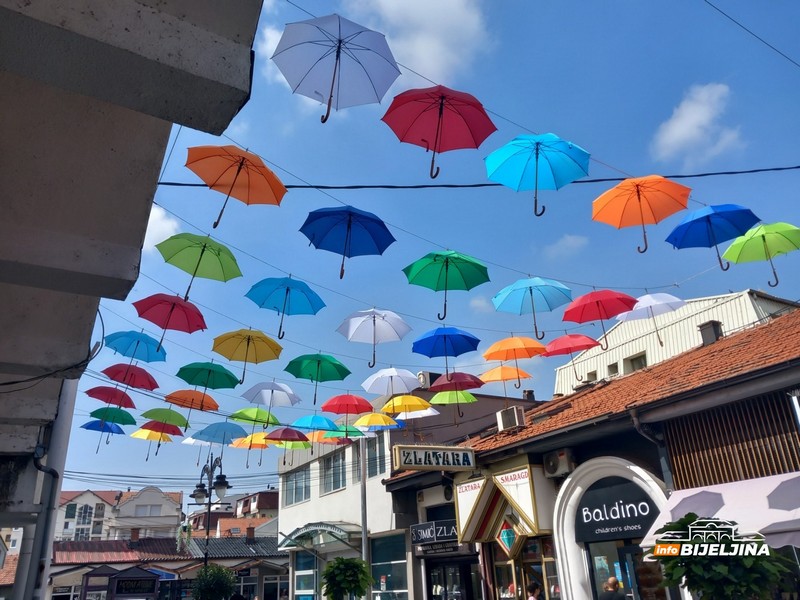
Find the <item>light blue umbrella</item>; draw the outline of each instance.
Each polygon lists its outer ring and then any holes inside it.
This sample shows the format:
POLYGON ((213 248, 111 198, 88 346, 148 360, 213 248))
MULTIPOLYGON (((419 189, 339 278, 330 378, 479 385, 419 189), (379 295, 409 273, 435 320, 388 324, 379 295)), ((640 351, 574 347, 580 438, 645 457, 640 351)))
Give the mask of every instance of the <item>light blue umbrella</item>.
POLYGON ((497 311, 508 312, 521 315, 529 313, 533 314, 534 330, 537 339, 544 339, 544 332, 539 333, 536 318, 536 309, 550 311, 557 307, 572 301, 572 290, 556 280, 540 277, 521 279, 504 288, 492 298, 493 305, 497 311))
POLYGON ((538 211, 538 189, 556 190, 588 174, 590 154, 582 148, 551 133, 536 135, 520 135, 485 158, 487 177, 491 180, 516 190, 534 190, 534 212, 537 217, 545 213, 545 207, 538 211))
POLYGON ((166 352, 158 340, 142 332, 129 331, 111 333, 105 337, 105 344, 116 352, 130 358, 147 362, 166 361, 166 352))
POLYGON ((197 440, 224 445, 228 445, 235 439, 248 436, 246 430, 242 427, 236 424, 228 422, 221 422, 219 423, 214 423, 193 434, 193 438, 197 440))
POLYGON ((334 421, 329 418, 322 415, 315 415, 305 415, 297 419, 291 423, 291 427, 296 429, 312 431, 335 431, 339 428, 334 421))
POLYGON ((264 279, 252 286, 245 296, 254 302, 261 308, 265 308, 278 312, 280 316, 279 330, 277 335, 278 339, 283 339, 285 333, 282 329, 283 320, 285 315, 315 314, 326 305, 321 298, 304 282, 287 277, 264 279))

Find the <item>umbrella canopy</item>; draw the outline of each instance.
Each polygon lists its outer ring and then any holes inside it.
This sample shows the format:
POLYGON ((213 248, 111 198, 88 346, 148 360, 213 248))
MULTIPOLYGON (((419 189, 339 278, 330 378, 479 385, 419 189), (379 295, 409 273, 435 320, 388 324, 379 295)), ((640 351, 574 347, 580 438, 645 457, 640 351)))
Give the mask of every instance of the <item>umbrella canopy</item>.
POLYGON ((483 354, 484 359, 504 361, 524 359, 535 357, 545 352, 545 346, 539 342, 531 338, 522 336, 512 336, 500 340, 491 345, 483 354))
POLYGON ((210 362, 197 362, 182 366, 176 375, 190 385, 201 386, 205 389, 222 389, 235 388, 239 381, 235 375, 223 366, 210 362))
POLYGON ((351 438, 364 437, 365 432, 353 425, 343 425, 339 425, 335 431, 328 431, 323 434, 323 438, 351 438))
POLYGON ((105 337, 105 344, 116 352, 132 359, 148 362, 166 361, 166 353, 158 340, 142 332, 129 331, 111 333, 105 337))
POLYGON ((106 403, 115 405, 121 408, 136 408, 132 398, 126 393, 118 388, 107 386, 97 386, 85 391, 88 396, 106 403))
POLYGON ((399 427, 398 423, 393 419, 387 415, 382 413, 371 412, 362 415, 354 421, 353 425, 354 427, 368 431, 380 431, 386 429, 391 429, 399 427))
POLYGON ((480 378, 471 374, 463 372, 454 372, 449 374, 441 375, 429 386, 429 390, 435 392, 442 391, 465 390, 478 388, 484 386, 484 381, 480 378))
POLYGON ((167 408, 155 408, 142 413, 142 417, 155 421, 186 428, 189 424, 187 418, 177 411, 167 408))
POLYGON ((282 346, 262 332, 257 330, 244 329, 218 335, 214 340, 212 350, 230 360, 244 362, 242 377, 237 383, 244 383, 247 363, 259 363, 277 359, 282 351, 282 346))
POLYGON ((275 425, 280 425, 280 421, 269 411, 260 407, 249 407, 235 411, 230 416, 231 419, 237 421, 251 424, 255 426, 257 424, 263 425, 264 428, 275 425))
POLYGON ((95 420, 82 424, 81 428, 92 431, 97 431, 101 433, 116 434, 124 434, 124 430, 118 425, 107 421, 95 420))
POLYGON ((279 427, 267 433, 265 439, 278 442, 308 442, 307 436, 302 432, 291 427, 279 427))
POLYGON ((245 437, 234 439, 229 445, 234 448, 247 449, 264 449, 272 445, 276 444, 276 442, 266 439, 266 432, 256 432, 245 437))
POLYGON ((335 358, 329 355, 317 353, 319 354, 313 354, 301 355, 291 360, 287 365, 284 370, 298 378, 311 380, 315 383, 314 392, 314 404, 316 403, 317 391, 317 386, 318 382, 341 380, 345 379, 351 372, 348 368, 335 358))
POLYGON ((157 293, 134 302, 133 305, 139 316, 155 324, 164 330, 158 344, 163 342, 164 335, 168 329, 188 333, 205 330, 207 327, 203 315, 195 305, 176 295, 157 293))
POLYGON ((337 429, 336 423, 332 420, 322 415, 312 414, 314 415, 305 415, 297 419, 291 423, 291 427, 299 430, 318 431, 331 431, 337 429))
POLYGON ((338 438, 324 437, 329 432, 320 430, 309 432, 307 435, 309 442, 321 444, 340 445, 350 444, 351 440, 346 438, 338 438))
POLYGON ((320 118, 323 123, 327 121, 332 107, 337 109, 373 103, 379 103, 400 72, 383 34, 357 24, 336 14, 287 24, 273 55, 272 59, 291 87, 293 92, 326 103, 321 91, 330 88, 327 100, 327 112, 320 118))
POLYGON ((343 279, 345 259, 356 256, 371 255, 380 255, 396 240, 382 220, 372 213, 349 206, 318 209, 310 212, 300 230, 316 248, 342 255, 342 260, 339 277, 343 279))
POLYGON ((448 368, 447 361, 448 356, 456 357, 476 350, 480 340, 469 332, 453 327, 440 327, 422 334, 412 345, 412 352, 431 357, 445 357, 445 372, 448 368))
POLYGON ((170 393, 165 396, 165 401, 171 404, 192 410, 195 409, 202 411, 218 411, 219 405, 214 398, 204 392, 196 390, 177 390, 170 393))
POLYGON ((170 424, 155 420, 151 420, 141 425, 140 428, 160 433, 169 435, 182 436, 183 434, 180 428, 176 425, 170 424))
POLYGON ((447 312, 447 290, 469 290, 481 284, 489 281, 488 268, 477 259, 462 253, 448 250, 432 252, 402 269, 410 284, 424 287, 437 291, 445 291, 444 306, 444 313, 437 315, 440 320, 445 320, 447 312))
POLYGON ((292 390, 288 385, 272 381, 273 382, 261 382, 256 384, 243 393, 242 397, 255 404, 259 404, 267 406, 271 410, 273 406, 278 407, 285 407, 292 406, 300 402, 301 398, 296 394, 292 390))
POLYGON ((412 395, 399 395, 391 399, 380 408, 381 412, 392 414, 407 412, 413 412, 425 410, 431 407, 430 403, 423 399, 412 395))
POLYGON ((172 442, 172 438, 167 434, 145 429, 138 429, 129 435, 133 438, 145 440, 150 442, 154 441, 162 443, 167 443, 172 442))
POLYGON ((350 341, 371 343, 373 351, 372 360, 368 365, 371 369, 376 363, 376 344, 385 342, 400 341, 411 329, 401 317, 392 311, 375 309, 374 308, 355 312, 348 316, 336 330, 350 341))
POLYGON ((582 148, 551 133, 535 135, 521 135, 493 152, 485 158, 485 165, 489 179, 518 191, 527 190, 534 190, 534 214, 539 217, 545 213, 545 207, 538 211, 538 189, 556 190, 578 179, 588 175, 590 154, 582 148))
POLYGON ((545 352, 541 356, 552 356, 569 354, 572 363, 575 376, 581 382, 583 377, 580 377, 574 364, 573 358, 573 352, 580 352, 600 345, 597 341, 587 336, 580 334, 566 334, 553 340, 545 346, 545 352))
POLYGON ((767 260, 770 264, 775 280, 767 283, 772 287, 778 286, 779 280, 772 259, 773 257, 800 249, 800 228, 787 223, 780 222, 776 223, 759 225, 751 229, 742 236, 735 239, 722 256, 733 263, 738 263, 767 260))
POLYGON ((438 85, 433 87, 407 90, 395 97, 382 119, 392 130, 400 141, 420 146, 432 152, 430 178, 436 178, 439 173, 439 168, 435 166, 436 153, 459 149, 478 148, 481 144, 496 128, 480 102, 473 95, 438 85))
POLYGON ((102 373, 114 381, 121 383, 127 386, 152 391, 159 387, 155 379, 144 369, 135 365, 119 363, 102 369, 102 373))
POLYGON ((718 248, 718 244, 745 234, 750 229, 761 220, 747 208, 732 203, 707 206, 689 213, 667 237, 666 241, 678 249, 694 247, 710 248, 714 247, 722 271, 728 270, 730 263, 723 263, 718 248))
POLYGON ((663 347, 663 342, 655 322, 655 316, 674 311, 685 305, 685 301, 672 295, 664 293, 657 293, 653 294, 647 294, 639 297, 633 308, 629 311, 621 313, 615 317, 620 321, 625 321, 649 318, 652 319, 659 344, 663 347))
POLYGON ((281 278, 270 278, 264 279, 252 286, 245 296, 254 302, 261 308, 265 308, 278 312, 280 316, 278 339, 283 339, 284 333, 282 326, 285 315, 307 314, 314 315, 326 305, 321 298, 304 282, 288 277, 281 278))
POLYGON ((645 225, 657 223, 674 213, 686 208, 691 189, 658 175, 650 175, 643 177, 626 179, 613 188, 605 192, 593 201, 592 219, 618 228, 641 225, 643 234, 644 246, 636 249, 642 254, 648 247, 645 225))
POLYGON ((351 394, 341 394, 331 398, 321 405, 321 410, 341 415, 352 415, 373 412, 373 406, 363 397, 351 394))
POLYGON ((209 236, 203 236, 187 233, 181 233, 172 236, 156 245, 156 247, 166 262, 192 275, 183 299, 188 301, 189 292, 195 277, 205 278, 225 282, 242 275, 235 258, 231 251, 225 246, 212 240, 209 236))
POLYGON ((135 418, 129 413, 122 409, 108 406, 96 409, 90 413, 90 417, 106 422, 121 425, 132 425, 136 424, 135 418))
POLYGON ((395 415, 395 420, 399 423, 404 421, 433 416, 440 414, 439 412, 431 406, 427 408, 419 410, 401 412, 395 415))
POLYGON ((227 422, 212 423, 194 434, 193 438, 197 440, 224 445, 230 444, 234 439, 246 437, 248 433, 238 424, 227 422))
POLYGON ((511 381, 517 379, 515 386, 518 390, 521 386, 521 380, 524 379, 532 378, 532 375, 521 369, 504 365, 491 369, 481 374, 480 378, 484 383, 501 382, 511 381))
POLYGON ((211 189, 227 195, 213 228, 217 227, 230 197, 234 197, 247 205, 256 204, 264 204, 279 205, 287 190, 283 184, 258 156, 252 153, 231 145, 222 146, 200 146, 188 148, 186 166, 192 171, 211 189))
POLYGON ((605 350, 608 348, 604 324, 604 320, 612 318, 621 313, 630 310, 635 306, 637 299, 618 291, 604 289, 593 291, 578 297, 569 304, 564 311, 563 320, 579 323, 584 323, 599 320, 603 329, 604 344, 600 346, 605 350))
POLYGON ((572 290, 556 280, 540 277, 533 277, 519 280, 501 290, 491 299, 496 310, 520 315, 529 313, 533 315, 534 331, 537 339, 543 339, 545 334, 539 332, 536 319, 536 309, 550 311, 557 307, 572 301, 572 290))
POLYGON ((464 416, 460 406, 464 404, 477 402, 477 398, 469 392, 462 390, 449 390, 436 393, 431 399, 430 403, 433 405, 456 405, 457 414, 460 418, 464 416))
POLYGON ((388 395, 392 396, 396 393, 404 394, 420 387, 420 383, 418 377, 413 373, 405 369, 398 369, 392 367, 381 369, 364 380, 362 387, 366 392, 381 395, 388 395))

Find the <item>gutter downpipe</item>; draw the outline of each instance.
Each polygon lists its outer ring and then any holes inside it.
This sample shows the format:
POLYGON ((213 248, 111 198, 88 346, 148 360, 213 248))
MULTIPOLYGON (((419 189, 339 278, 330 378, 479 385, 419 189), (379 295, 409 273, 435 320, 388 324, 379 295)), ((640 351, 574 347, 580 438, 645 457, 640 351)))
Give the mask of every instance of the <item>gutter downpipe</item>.
POLYGON ((637 408, 632 408, 629 411, 635 430, 643 437, 657 446, 660 465, 665 485, 667 489, 667 496, 669 496, 674 488, 673 479, 665 444, 663 438, 661 439, 646 430, 639 419, 637 408))

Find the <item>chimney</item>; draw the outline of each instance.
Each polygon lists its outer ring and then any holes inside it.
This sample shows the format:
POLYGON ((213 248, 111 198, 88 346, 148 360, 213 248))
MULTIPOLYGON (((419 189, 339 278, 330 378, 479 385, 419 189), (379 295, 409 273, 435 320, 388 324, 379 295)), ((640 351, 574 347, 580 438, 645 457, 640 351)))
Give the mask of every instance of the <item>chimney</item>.
POLYGON ((250 526, 246 528, 246 543, 251 544, 255 542, 255 528, 256 527, 250 526))
POLYGON ((131 528, 130 534, 129 547, 134 548, 139 545, 139 541, 140 529, 138 528, 131 528))
POLYGON ((718 321, 712 320, 707 322, 703 323, 698 326, 701 336, 702 342, 702 346, 707 346, 713 343, 722 337, 722 323, 718 321))
POLYGON ((527 390, 523 390, 523 400, 530 401, 532 402, 535 401, 535 395, 534 390, 530 389, 525 389, 527 390))

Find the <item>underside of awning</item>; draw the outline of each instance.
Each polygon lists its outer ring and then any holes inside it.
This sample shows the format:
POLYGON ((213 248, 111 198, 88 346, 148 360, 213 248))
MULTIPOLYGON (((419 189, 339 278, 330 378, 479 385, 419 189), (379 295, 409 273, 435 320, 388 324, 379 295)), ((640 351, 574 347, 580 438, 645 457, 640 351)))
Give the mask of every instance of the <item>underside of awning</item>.
POLYGON ((658 537, 655 532, 669 522, 677 520, 691 512, 697 514, 699 518, 716 518, 736 523, 740 534, 763 534, 768 545, 776 548, 789 545, 800 546, 800 472, 785 474, 676 491, 670 496, 666 507, 659 515, 641 543, 642 548, 654 546, 658 537))
POLYGON ((353 543, 360 540, 361 528, 357 525, 345 522, 316 522, 297 528, 288 534, 282 534, 283 540, 279 542, 278 549, 283 550, 289 550, 295 548, 320 548, 326 546, 338 544, 360 551, 360 549, 353 543))

